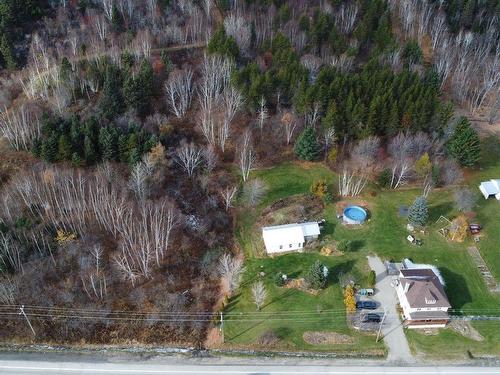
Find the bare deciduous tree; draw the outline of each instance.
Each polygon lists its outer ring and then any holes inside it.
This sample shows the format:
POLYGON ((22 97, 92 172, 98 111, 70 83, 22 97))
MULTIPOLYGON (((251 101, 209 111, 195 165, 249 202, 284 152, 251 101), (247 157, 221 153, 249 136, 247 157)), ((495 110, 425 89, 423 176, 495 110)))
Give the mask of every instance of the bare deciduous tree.
POLYGON ((23 272, 23 266, 21 260, 21 250, 18 243, 9 235, 2 232, 0 232, 0 263, 4 265, 4 268, 10 268, 17 272, 23 272))
POLYGON ((198 167, 202 160, 202 150, 192 143, 183 143, 177 150, 177 156, 176 160, 179 165, 185 170, 189 177, 192 177, 196 168, 198 167))
POLYGON ((129 188, 133 191, 135 195, 138 200, 144 200, 148 197, 149 193, 149 188, 148 179, 152 173, 152 166, 148 163, 144 161, 139 161, 141 162, 136 163, 132 169, 129 181, 129 188))
POLYGON ((267 187, 262 180, 258 179, 253 179, 246 182, 243 188, 243 197, 245 202, 250 205, 253 206, 257 205, 263 197, 267 189, 267 187))
POLYGON ((80 258, 81 276, 82 285, 84 290, 91 299, 103 300, 107 294, 107 289, 106 278, 103 266, 103 252, 100 245, 96 244, 90 250, 88 256, 83 256, 80 258))
POLYGON ((328 152, 331 146, 335 143, 336 139, 336 132, 334 127, 329 127, 331 128, 327 128, 323 129, 322 136, 322 141, 324 149, 324 157, 326 161, 326 159, 328 155, 328 152))
POLYGON ((247 129, 244 133, 241 141, 239 146, 238 155, 238 163, 243 180, 243 181, 247 181, 251 171, 254 167, 256 156, 253 148, 252 141, 251 132, 247 129))
POLYGON ((13 305, 16 301, 16 296, 18 292, 18 288, 16 283, 10 278, 6 276, 2 276, 0 279, 0 303, 7 305, 13 305))
POLYGON ((213 146, 209 145, 207 145, 203 150, 203 159, 205 163, 205 168, 208 173, 211 173, 216 167, 218 163, 218 157, 216 151, 215 151, 213 146))
POLYGON ((297 120, 294 115, 290 112, 285 112, 281 118, 281 122, 283 126, 285 131, 284 132, 285 134, 286 144, 289 145, 293 137, 294 132, 297 127, 297 120))
POLYGON ((165 88, 167 96, 167 100, 172 111, 178 118, 182 118, 186 113, 191 102, 193 88, 192 85, 193 72, 188 68, 187 70, 176 70, 170 73, 168 80, 165 84, 165 88))
POLYGON ((35 106, 31 105, 29 109, 27 105, 22 105, 19 109, 5 110, 0 116, 0 134, 7 139, 12 148, 16 150, 29 150, 34 140, 40 137, 41 133, 41 129, 37 111, 35 106))
POLYGON ((234 292, 239 286, 241 281, 241 277, 244 270, 243 264, 243 260, 239 257, 235 257, 229 254, 230 253, 225 253, 220 257, 218 267, 219 274, 226 286, 230 294, 234 292))
POLYGON ((259 311, 264 303, 267 296, 267 292, 264 285, 262 281, 259 280, 253 284, 251 289, 252 293, 252 296, 257 310, 259 311))
POLYGON ((224 26, 226 33, 234 38, 240 50, 246 52, 249 50, 251 41, 251 34, 250 23, 246 21, 243 17, 238 16, 231 14, 224 19, 224 26))
POLYGON ((227 186, 227 187, 221 190, 220 193, 222 199, 225 207, 226 212, 227 211, 232 207, 232 203, 236 195, 237 191, 238 190, 236 186, 227 186))
POLYGON ((259 108, 257 112, 257 119, 259 128, 262 133, 263 130, 264 123, 268 118, 268 111, 266 107, 266 103, 264 97, 262 96, 259 103, 259 108))

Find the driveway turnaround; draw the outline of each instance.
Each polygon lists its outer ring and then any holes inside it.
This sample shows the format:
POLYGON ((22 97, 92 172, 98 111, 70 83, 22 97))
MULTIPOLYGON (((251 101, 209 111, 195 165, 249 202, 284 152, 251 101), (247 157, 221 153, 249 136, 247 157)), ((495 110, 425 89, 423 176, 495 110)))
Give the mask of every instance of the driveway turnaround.
POLYGON ((368 262, 371 269, 375 271, 376 275, 376 290, 373 299, 380 303, 381 308, 385 309, 386 316, 383 323, 381 332, 386 346, 388 350, 388 361, 395 363, 413 363, 415 360, 412 355, 398 314, 396 308, 398 302, 395 289, 391 284, 391 276, 386 275, 385 266, 379 257, 368 256, 368 262))

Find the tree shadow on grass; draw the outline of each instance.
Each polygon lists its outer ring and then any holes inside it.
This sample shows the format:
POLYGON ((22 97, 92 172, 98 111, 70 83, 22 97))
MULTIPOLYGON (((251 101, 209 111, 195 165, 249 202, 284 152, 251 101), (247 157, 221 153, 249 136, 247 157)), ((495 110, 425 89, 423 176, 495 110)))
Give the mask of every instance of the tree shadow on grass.
POLYGON ((268 303, 263 306, 262 309, 273 304, 289 297, 290 297, 298 292, 298 290, 296 289, 291 288, 289 289, 285 289, 287 290, 272 300, 268 303))
MULTIPOLYGON (((333 222, 329 220, 326 220, 326 221, 321 232, 321 237, 319 238, 323 239, 327 236, 333 235, 335 231, 336 226, 336 222, 337 221, 333 222)), ((336 217, 335 220, 337 220, 336 217)))
POLYGON ((439 269, 443 277, 446 284, 445 289, 447 295, 453 310, 454 309, 460 309, 466 304, 472 302, 472 299, 465 278, 461 275, 454 272, 445 267, 440 267, 439 269))
POLYGON ((429 207, 429 222, 430 224, 434 224, 440 217, 441 216, 448 217, 449 215, 453 210, 453 203, 451 202, 443 202, 429 207))
POLYGON ((337 283, 339 280, 339 275, 344 274, 344 275, 352 271, 353 268, 355 264, 355 260, 350 260, 345 262, 341 263, 335 265, 329 269, 328 282, 328 284, 337 283))
POLYGON ((236 294, 230 298, 229 299, 228 303, 226 306, 225 311, 228 312, 232 311, 235 307, 237 303, 238 303, 241 296, 241 293, 237 293, 239 294, 236 294))
POLYGON ((500 140, 495 136, 490 136, 482 140, 482 146, 481 159, 479 164, 481 168, 488 168, 496 166, 499 160, 490 156, 492 155, 496 155, 500 154, 500 140))
POLYGON ((279 338, 279 339, 284 340, 285 340, 292 337, 293 331, 291 328, 287 327, 278 327, 278 328, 274 330, 274 331, 279 338))
POLYGON ((365 244, 365 240, 355 240, 351 241, 351 246, 350 251, 353 252, 359 251, 359 250, 363 248, 365 244))
POLYGON ((262 319, 252 324, 247 328, 243 330, 235 335, 227 338, 229 342, 230 341, 233 340, 241 336, 255 328, 260 325, 264 322, 266 321, 266 319, 262 319))

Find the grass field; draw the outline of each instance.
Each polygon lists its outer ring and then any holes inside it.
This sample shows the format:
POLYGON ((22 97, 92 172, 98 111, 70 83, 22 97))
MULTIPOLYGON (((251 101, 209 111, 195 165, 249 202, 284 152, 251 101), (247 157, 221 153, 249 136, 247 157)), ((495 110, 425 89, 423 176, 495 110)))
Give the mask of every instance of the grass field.
MULTIPOLYGON (((394 191, 380 190, 375 187, 367 188, 361 199, 369 206, 371 214, 370 221, 357 228, 349 228, 340 224, 336 218, 335 202, 327 204, 324 213, 327 223, 321 238, 322 246, 343 239, 350 239, 354 245, 354 251, 341 257, 322 257, 317 252, 285 255, 273 258, 263 257, 263 247, 259 229, 255 224, 263 209, 276 200, 288 196, 308 193, 311 183, 318 179, 325 179, 336 192, 336 175, 321 164, 289 164, 255 171, 252 176, 262 179, 268 186, 267 194, 259 206, 253 209, 239 209, 236 235, 247 259, 247 269, 241 291, 231 304, 227 312, 236 318, 227 323, 227 343, 241 345, 256 344, 264 333, 271 331, 277 334, 280 339, 278 346, 287 348, 342 351, 352 348, 359 352, 380 349, 380 345, 373 342, 373 338, 352 331, 346 326, 341 291, 336 279, 339 270, 350 272, 360 280, 364 280, 367 270, 366 255, 373 252, 385 259, 399 260, 410 257, 414 262, 431 263, 439 267, 447 283, 446 290, 454 311, 469 314, 492 314, 500 310, 500 295, 493 295, 488 291, 480 274, 465 250, 472 242, 458 243, 449 242, 438 233, 441 224, 435 222, 441 215, 451 218, 457 215, 453 201, 453 191, 449 189, 437 189, 429 195, 430 218, 426 233, 418 236, 423 240, 423 246, 415 247, 407 242, 406 218, 398 217, 400 205, 410 205, 420 193, 420 189, 409 189, 394 191), (319 259, 332 269, 329 287, 316 296, 303 292, 275 287, 273 283, 274 275, 279 271, 299 277, 315 259, 319 259), (303 332, 319 330, 349 334, 355 338, 354 344, 318 347, 307 344, 302 338, 303 332), (265 272, 263 278, 268 290, 268 303, 261 312, 256 312, 251 296, 250 286, 260 272, 265 272), (289 312, 289 320, 281 319, 286 315, 277 315, 289 312), (249 313, 253 319, 244 319, 249 313)), ((500 176, 500 161, 498 157, 495 163, 489 162, 482 164, 480 169, 469 174, 467 182, 478 195, 477 220, 485 226, 485 235, 479 245, 480 250, 495 275, 499 278, 500 272, 499 246, 500 242, 500 205, 498 201, 483 199, 477 188, 479 181, 500 176)), ((443 330, 436 336, 425 336, 417 332, 409 332, 408 337, 415 352, 432 353, 434 348, 443 348, 449 356, 463 356, 468 349, 473 355, 485 353, 500 354, 500 323, 484 322, 475 324, 485 338, 482 343, 463 338, 450 330, 443 330)), ((496 154, 499 146, 497 140, 487 140, 484 145, 485 155, 496 154)))

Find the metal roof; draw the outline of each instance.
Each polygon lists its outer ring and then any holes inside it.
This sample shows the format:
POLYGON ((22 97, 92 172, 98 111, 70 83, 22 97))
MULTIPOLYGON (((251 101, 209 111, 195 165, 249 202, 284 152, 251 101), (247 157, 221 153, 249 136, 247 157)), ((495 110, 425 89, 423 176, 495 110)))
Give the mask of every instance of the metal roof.
POLYGON ((270 245, 274 244, 279 245, 286 243, 301 243, 305 241, 304 237, 311 236, 316 236, 320 234, 320 229, 317 222, 308 222, 304 223, 297 223, 266 227, 262 227, 262 232, 265 243, 270 245))

